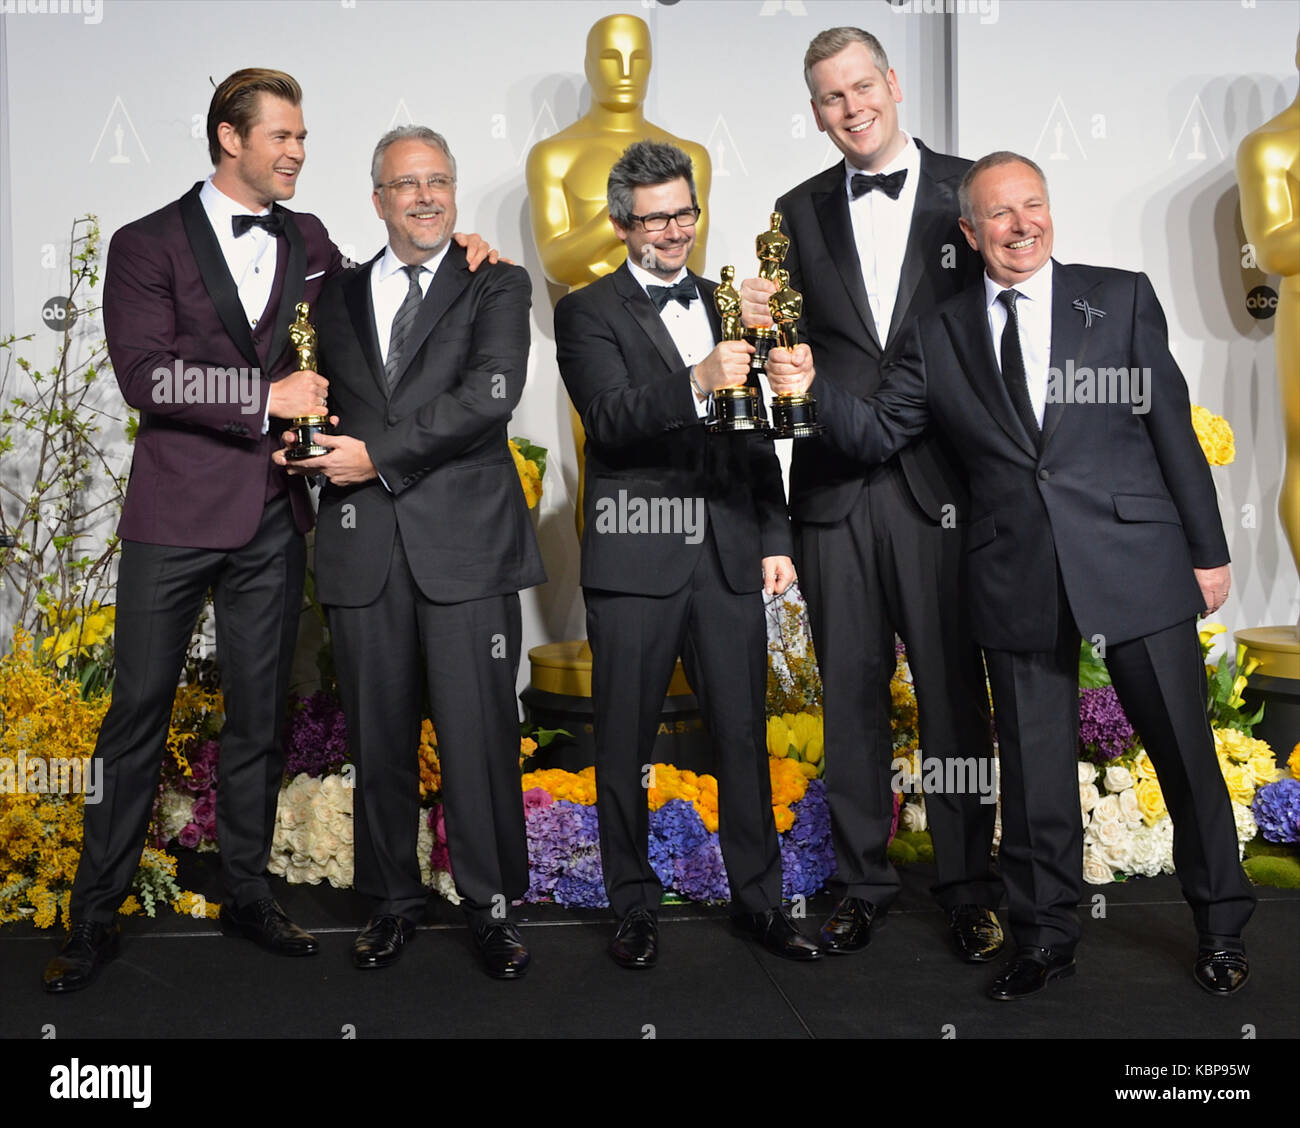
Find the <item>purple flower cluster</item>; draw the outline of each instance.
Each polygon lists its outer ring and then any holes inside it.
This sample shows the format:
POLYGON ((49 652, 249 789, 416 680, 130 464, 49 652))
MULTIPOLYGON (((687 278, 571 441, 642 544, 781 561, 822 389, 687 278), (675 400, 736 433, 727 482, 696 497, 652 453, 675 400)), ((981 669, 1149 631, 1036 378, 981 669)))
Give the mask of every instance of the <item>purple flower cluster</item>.
POLYGON ((829 876, 835 872, 835 859, 831 833, 829 808, 823 779, 810 781, 805 797, 790 807, 796 819, 790 830, 780 836, 783 877, 783 897, 788 900, 796 895, 810 896, 821 889, 829 876))
POLYGON ((717 834, 708 832, 693 805, 687 800, 674 798, 649 815, 649 852, 651 864, 664 887, 696 901, 730 900, 730 892, 717 834))
POLYGON ((1264 838, 1275 843, 1300 843, 1300 779, 1283 779, 1260 788, 1256 793, 1252 807, 1255 819, 1264 838))
POLYGON ((338 770, 348 757, 346 721, 338 698, 324 691, 318 691, 306 698, 294 695, 290 703, 288 716, 282 736, 287 776, 291 779, 304 772, 313 777, 319 778, 338 770))
POLYGON ((557 800, 548 805, 537 805, 528 811, 526 822, 529 856, 529 888, 525 899, 534 902, 546 900, 585 907, 605 907, 608 903, 603 885, 596 809, 566 800, 557 800))
POLYGON ((1120 704, 1113 685, 1080 689, 1080 724, 1079 737, 1082 757, 1103 767, 1134 747, 1135 733, 1120 704))

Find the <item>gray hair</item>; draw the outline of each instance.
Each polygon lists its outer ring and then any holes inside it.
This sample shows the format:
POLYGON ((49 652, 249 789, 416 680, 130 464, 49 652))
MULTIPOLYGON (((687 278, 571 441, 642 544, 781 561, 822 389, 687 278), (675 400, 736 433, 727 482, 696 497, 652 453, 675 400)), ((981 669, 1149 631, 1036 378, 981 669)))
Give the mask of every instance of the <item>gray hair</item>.
POLYGON ((863 43, 882 75, 887 75, 890 68, 885 50, 877 38, 867 31, 856 27, 845 26, 828 29, 815 36, 807 48, 804 59, 804 77, 810 93, 815 99, 816 93, 812 76, 813 66, 838 54, 853 43, 863 43))
POLYGON ((444 137, 428 127, 411 124, 393 128, 383 135, 377 144, 372 158, 371 173, 372 185, 377 189, 380 185, 380 172, 384 155, 389 147, 397 142, 405 140, 418 140, 442 151, 450 163, 452 176, 456 177, 456 162, 444 137))
POLYGON ((1035 171, 1043 185, 1045 199, 1049 199, 1046 178, 1041 168, 1032 159, 1010 151, 995 151, 981 158, 970 167, 964 176, 958 188, 958 198, 961 217, 973 226, 974 222, 972 199, 972 185, 977 176, 988 169, 1014 163, 1020 163, 1035 171))
POLYGON ((693 207, 699 207, 693 175, 691 159, 682 149, 670 143, 645 140, 633 143, 623 153, 610 170, 607 186, 607 199, 610 217, 624 227, 630 227, 634 211, 634 188, 654 186, 685 178, 689 188, 693 207))

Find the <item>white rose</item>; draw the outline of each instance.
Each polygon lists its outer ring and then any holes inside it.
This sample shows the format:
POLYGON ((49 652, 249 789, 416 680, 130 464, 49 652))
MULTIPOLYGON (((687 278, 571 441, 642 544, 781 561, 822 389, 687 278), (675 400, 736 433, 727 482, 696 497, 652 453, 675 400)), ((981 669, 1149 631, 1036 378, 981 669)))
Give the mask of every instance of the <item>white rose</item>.
POLYGON ((1130 857, 1130 867, 1133 873, 1147 877, 1153 877, 1160 874, 1162 845, 1160 837, 1153 829, 1141 824, 1134 827, 1130 857))
POLYGON ((1101 798, 1092 812, 1094 825, 1100 822, 1120 822, 1122 817, 1118 796, 1114 795, 1106 795, 1101 798))
POLYGON ((1239 860, 1244 854, 1244 845, 1256 836, 1258 829, 1256 821, 1250 808, 1234 801, 1232 806, 1239 846, 1239 860))
POLYGON ((1114 764, 1107 768, 1105 774, 1105 788, 1112 793, 1119 793, 1134 786, 1134 779, 1128 768, 1120 764, 1114 764))
POLYGON ((1119 806, 1123 820, 1131 824, 1137 824, 1142 822, 1142 817, 1140 807, 1138 803, 1136 791, 1132 787, 1118 794, 1119 806))
POLYGON ((1109 866, 1104 862, 1091 850, 1085 849, 1083 857, 1083 878, 1086 883, 1095 885, 1108 884, 1113 881, 1113 873, 1109 866))
POLYGON ((1113 848, 1127 841, 1129 834, 1128 830, 1123 822, 1117 820, 1109 821, 1098 821, 1095 817, 1088 829, 1085 837, 1095 845, 1113 848))
MULTIPOLYGON (((1085 816, 1096 807, 1100 799, 1100 794, 1094 783, 1081 783, 1079 787, 1081 812, 1085 816)), ((1086 816, 1083 821, 1086 826, 1087 820, 1086 816)))
POLYGON ((1077 766, 1078 774, 1078 781, 1081 786, 1087 784, 1095 784, 1097 776, 1097 770, 1095 766, 1084 761, 1080 761, 1077 766))
POLYGON ((900 829, 915 832, 925 831, 927 824, 926 812, 923 805, 918 803, 907 803, 900 809, 899 823, 900 829))

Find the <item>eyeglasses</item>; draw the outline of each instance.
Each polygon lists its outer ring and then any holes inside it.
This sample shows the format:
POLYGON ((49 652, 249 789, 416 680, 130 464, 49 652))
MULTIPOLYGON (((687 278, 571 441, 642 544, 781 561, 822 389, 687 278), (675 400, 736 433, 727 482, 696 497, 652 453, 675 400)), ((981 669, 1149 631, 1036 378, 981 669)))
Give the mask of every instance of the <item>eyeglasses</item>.
POLYGON ((629 216, 632 220, 640 223, 646 232, 657 232, 667 229, 670 220, 675 220, 679 229, 688 230, 694 227, 701 212, 699 206, 679 211, 673 214, 656 213, 644 216, 634 215, 629 216))
POLYGON ((432 191, 445 192, 453 188, 456 183, 455 177, 442 174, 438 174, 422 179, 407 177, 398 178, 386 183, 381 183, 376 187, 387 189, 395 195, 410 195, 416 193, 423 185, 432 191))

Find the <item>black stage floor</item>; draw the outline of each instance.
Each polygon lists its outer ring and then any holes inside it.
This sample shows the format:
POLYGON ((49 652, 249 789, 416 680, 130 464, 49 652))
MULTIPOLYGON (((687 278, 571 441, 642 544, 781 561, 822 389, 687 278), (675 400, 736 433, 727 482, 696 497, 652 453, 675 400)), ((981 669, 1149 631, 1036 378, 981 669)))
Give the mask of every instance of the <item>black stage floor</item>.
MULTIPOLYGON (((44 995, 39 976, 60 937, 21 923, 0 928, 0 1038, 205 1039, 475 1038, 580 1039, 708 1038, 1289 1039, 1300 1036, 1300 891, 1258 888, 1259 905, 1246 935, 1253 979, 1239 995, 1225 1000, 1202 993, 1189 976, 1195 937, 1175 878, 1142 879, 1085 890, 1105 903, 1081 905, 1084 928, 1076 975, 1025 1001, 995 1004, 982 994, 992 971, 960 963, 947 947, 946 921, 927 894, 932 866, 904 866, 902 894, 867 952, 801 965, 779 960, 732 931, 725 907, 664 907, 659 967, 636 973, 615 966, 605 951, 612 930, 605 912, 525 905, 518 913, 534 962, 523 981, 501 983, 478 970, 459 909, 431 897, 428 922, 396 967, 364 972, 353 970, 347 958, 352 937, 367 915, 364 900, 350 891, 275 883, 281 902, 295 921, 318 935, 323 951, 315 958, 284 959, 220 934, 214 922, 165 915, 124 919, 121 952, 89 990, 62 998, 44 995)), ((809 901, 803 926, 811 935, 831 906, 825 895, 809 901)), ((187 888, 216 889, 215 872, 190 871, 187 888)))

